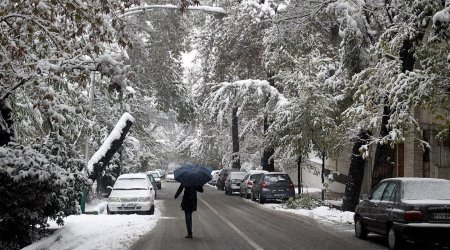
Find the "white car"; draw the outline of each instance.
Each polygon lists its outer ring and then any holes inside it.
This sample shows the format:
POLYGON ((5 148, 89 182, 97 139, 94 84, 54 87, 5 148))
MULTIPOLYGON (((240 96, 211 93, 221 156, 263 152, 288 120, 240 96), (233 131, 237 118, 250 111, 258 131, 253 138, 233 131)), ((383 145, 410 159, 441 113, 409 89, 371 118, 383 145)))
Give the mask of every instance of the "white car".
POLYGON ((173 171, 169 171, 166 176, 166 180, 167 182, 171 181, 175 181, 174 175, 173 171))
POLYGON ((213 170, 211 173, 212 178, 210 182, 208 182, 212 185, 216 185, 219 175, 219 174, 221 170, 213 170))
POLYGON ((152 184, 146 174, 123 174, 118 177, 113 187, 110 195, 108 199, 107 210, 108 214, 123 213, 138 213, 153 214, 155 208, 154 204, 155 196, 155 191, 152 184))

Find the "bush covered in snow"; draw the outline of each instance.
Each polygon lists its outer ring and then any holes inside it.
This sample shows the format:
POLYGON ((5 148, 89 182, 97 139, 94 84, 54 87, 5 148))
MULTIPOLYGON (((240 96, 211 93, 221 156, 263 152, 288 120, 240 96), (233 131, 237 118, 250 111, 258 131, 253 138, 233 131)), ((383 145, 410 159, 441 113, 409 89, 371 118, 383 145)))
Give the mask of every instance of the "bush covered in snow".
POLYGON ((76 151, 59 139, 53 140, 49 139, 45 145, 21 145, 14 142, 0 148, 0 237, 0 249, 15 249, 29 244, 44 231, 49 218, 56 220, 58 224, 62 224, 64 217, 77 213, 78 203, 82 189, 87 183, 87 179, 81 173, 82 163, 76 155, 76 151))
POLYGON ((285 203, 285 207, 291 209, 306 209, 311 210, 318 207, 326 205, 324 204, 326 203, 310 194, 304 194, 300 196, 295 198, 289 198, 285 203))

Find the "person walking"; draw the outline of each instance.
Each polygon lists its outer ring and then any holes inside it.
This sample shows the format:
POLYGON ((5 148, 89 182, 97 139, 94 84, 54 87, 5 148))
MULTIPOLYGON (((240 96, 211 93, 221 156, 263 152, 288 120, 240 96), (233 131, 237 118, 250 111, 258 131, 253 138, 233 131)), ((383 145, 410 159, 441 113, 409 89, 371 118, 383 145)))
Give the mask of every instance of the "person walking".
POLYGON ((181 207, 185 214, 185 218, 187 230, 188 234, 184 237, 186 238, 191 238, 193 237, 192 228, 192 213, 197 210, 197 192, 203 192, 203 187, 199 186, 186 187, 182 184, 181 183, 174 197, 175 199, 180 195, 184 188, 184 192, 181 204, 181 207))

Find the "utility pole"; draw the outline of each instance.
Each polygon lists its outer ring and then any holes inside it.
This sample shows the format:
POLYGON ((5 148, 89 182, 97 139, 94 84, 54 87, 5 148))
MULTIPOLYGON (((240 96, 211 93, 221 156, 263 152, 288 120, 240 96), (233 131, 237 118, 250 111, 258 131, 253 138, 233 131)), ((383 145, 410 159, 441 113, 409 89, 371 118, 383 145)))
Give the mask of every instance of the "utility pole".
MULTIPOLYGON (((90 114, 90 118, 94 117, 93 116, 93 107, 94 97, 95 79, 95 71, 91 71, 90 77, 91 79, 91 83, 89 95, 90 114)), ((85 156, 86 166, 88 163, 90 158, 89 155, 89 135, 86 136, 86 141, 85 156)))

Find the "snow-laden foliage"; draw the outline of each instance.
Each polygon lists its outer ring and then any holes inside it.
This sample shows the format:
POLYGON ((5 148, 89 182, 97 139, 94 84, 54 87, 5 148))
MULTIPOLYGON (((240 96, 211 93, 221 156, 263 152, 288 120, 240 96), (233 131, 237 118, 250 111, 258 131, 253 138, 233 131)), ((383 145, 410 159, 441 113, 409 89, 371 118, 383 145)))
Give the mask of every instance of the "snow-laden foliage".
POLYGON ((214 80, 218 82, 229 81, 235 81, 245 79, 266 79, 266 73, 264 69, 263 58, 264 47, 262 43, 264 30, 268 27, 270 17, 275 13, 271 6, 271 1, 264 1, 263 5, 259 1, 251 0, 245 0, 230 7, 229 14, 223 19, 214 32, 214 36, 213 45, 216 50, 214 52, 217 57, 214 66, 213 73, 215 78, 214 80))
MULTIPOLYGON (((445 10, 439 11, 442 7, 441 3, 437 1, 400 1, 401 11, 397 11, 392 7, 389 17, 390 22, 381 28, 379 38, 371 52, 373 63, 361 72, 353 77, 352 88, 356 90, 354 94, 354 103, 345 113, 357 126, 377 130, 381 123, 381 113, 384 105, 388 105, 391 111, 388 124, 390 131, 387 136, 374 140, 386 143, 392 143, 403 142, 406 133, 414 132, 411 128, 421 129, 414 111, 422 108, 431 111, 436 119, 448 125, 448 88, 449 84, 448 77, 448 38, 445 34, 445 26, 449 26, 445 19, 445 10)), ((378 15, 382 15, 383 10, 378 10, 373 12, 378 15)))
POLYGON ((268 30, 264 41, 266 48, 265 54, 267 70, 274 73, 275 85, 282 90, 288 101, 275 112, 274 118, 269 130, 267 139, 270 143, 278 148, 277 155, 282 155, 282 158, 289 158, 293 156, 306 156, 314 148, 317 152, 331 154, 337 147, 336 141, 338 137, 337 129, 340 122, 339 95, 339 88, 328 81, 336 70, 337 49, 332 46, 337 35, 337 31, 333 25, 326 23, 319 23, 318 18, 329 20, 328 16, 323 14, 319 15, 313 13, 320 9, 326 7, 321 4, 305 2, 292 3, 292 7, 274 17, 275 25, 268 30), (293 22, 292 19, 298 19, 300 11, 302 22, 293 22))
MULTIPOLYGON (((269 82, 260 80, 241 80, 234 82, 225 82, 216 84, 211 88, 212 92, 205 102, 204 106, 209 112, 209 114, 217 119, 217 122, 221 127, 224 123, 224 115, 230 112, 232 108, 238 108, 237 116, 239 117, 244 110, 253 106, 257 111, 257 116, 254 121, 260 121, 263 119, 263 115, 269 112, 285 102, 285 98, 280 94, 276 88, 270 86, 269 82)), ((244 126, 249 129, 253 128, 251 124, 244 126)))
POLYGON ((41 229, 46 227, 48 218, 56 220, 59 225, 63 223, 62 218, 78 212, 78 201, 81 196, 81 191, 87 184, 87 180, 81 172, 84 164, 79 160, 73 146, 67 146, 62 138, 51 139, 44 145, 36 144, 25 146, 13 143, 5 147, 0 147, 0 190, 1 203, 0 216, 0 246, 8 248, 22 247, 28 244, 39 235, 41 229))
POLYGON ((129 34, 123 32, 124 20, 116 18, 126 8, 139 1, 99 1, 95 0, 83 1, 7 1, 0 2, 0 105, 3 111, 6 103, 11 103, 11 119, 6 123, 3 113, 0 117, 0 130, 14 130, 13 142, 2 147, 2 191, 3 205, 12 206, 2 211, 15 214, 1 215, 2 223, 8 223, 8 233, 4 233, 2 224, 2 240, 15 242, 22 246, 32 240, 35 232, 43 230, 48 217, 56 219, 60 222, 63 217, 75 213, 81 188, 85 183, 84 175, 80 171, 83 166, 83 160, 76 147, 83 146, 87 138, 96 128, 89 111, 88 87, 92 70, 99 72, 112 89, 125 89, 128 83, 129 68, 122 63, 127 57, 123 50, 124 46, 128 45, 129 34), (6 128, 9 121, 12 126, 6 128))
POLYGON ((0 29, 1 33, 0 40, 0 66, 2 79, 0 87, 1 93, 0 100, 4 100, 12 92, 23 85, 32 83, 38 84, 45 79, 48 82, 57 82, 63 84, 68 81, 86 82, 85 80, 89 78, 90 70, 98 70, 103 73, 116 76, 113 81, 122 86, 125 78, 119 76, 127 73, 116 58, 122 56, 118 54, 103 54, 106 43, 116 42, 123 45, 127 44, 126 33, 118 32, 123 26, 123 21, 114 17, 126 6, 130 6, 129 1, 80 1, 76 2, 64 0, 55 2, 49 1, 26 1, 16 5, 13 1, 6 0, 0 4, 2 12, 0 19, 0 29))
POLYGON ((289 198, 284 204, 285 207, 289 209, 304 209, 311 210, 318 207, 326 205, 325 202, 324 202, 311 194, 304 194, 299 197, 293 198, 289 198))
POLYGON ((177 112, 179 121, 186 122, 192 118, 193 108, 193 104, 191 99, 187 92, 186 86, 184 86, 182 76, 183 70, 181 66, 181 54, 186 47, 184 42, 187 31, 186 17, 172 11, 159 11, 157 12, 146 13, 139 16, 133 17, 134 22, 127 27, 128 32, 140 34, 132 40, 133 44, 132 48, 128 49, 128 53, 130 57, 130 63, 134 72, 135 90, 140 91, 143 96, 153 97, 158 109, 165 112, 172 110, 177 112))

